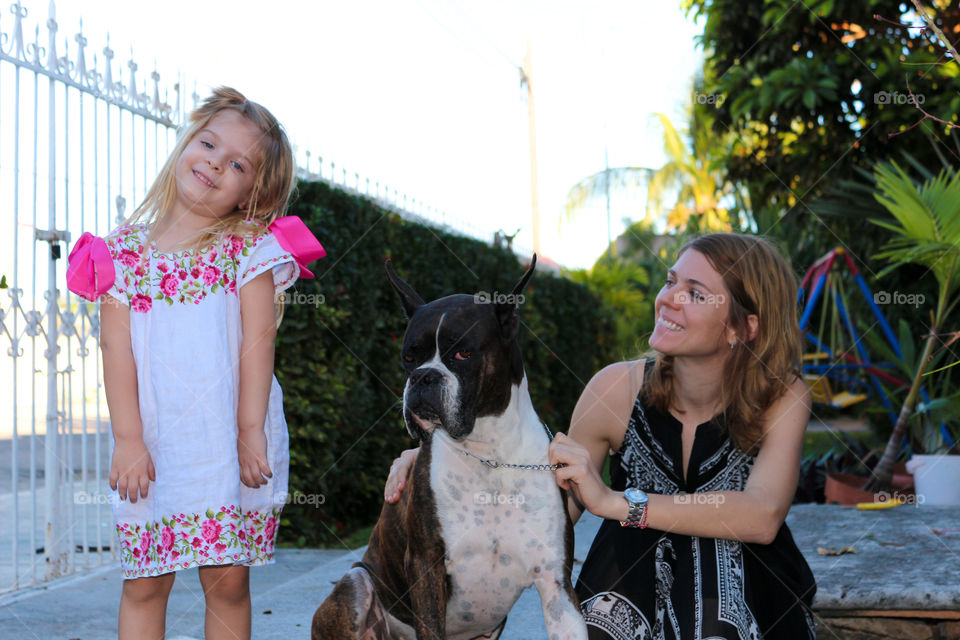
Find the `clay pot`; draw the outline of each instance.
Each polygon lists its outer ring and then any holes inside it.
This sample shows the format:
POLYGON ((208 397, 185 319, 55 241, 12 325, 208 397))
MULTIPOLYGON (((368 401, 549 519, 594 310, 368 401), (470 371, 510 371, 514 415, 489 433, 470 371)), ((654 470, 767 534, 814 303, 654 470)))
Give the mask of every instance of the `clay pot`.
MULTIPOLYGON (((865 491, 861 488, 866 481, 866 476, 838 473, 827 473, 824 491, 827 504, 853 505, 863 502, 881 502, 889 500, 892 496, 888 493, 872 493, 865 491)), ((893 494, 907 496, 914 495, 913 476, 906 472, 905 463, 896 463, 892 483, 894 489, 893 494)))

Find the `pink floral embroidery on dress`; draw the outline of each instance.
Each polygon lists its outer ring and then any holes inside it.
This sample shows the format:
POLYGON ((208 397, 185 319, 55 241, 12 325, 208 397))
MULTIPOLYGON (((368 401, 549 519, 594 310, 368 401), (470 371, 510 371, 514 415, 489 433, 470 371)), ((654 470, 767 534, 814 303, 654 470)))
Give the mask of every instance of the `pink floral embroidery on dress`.
MULTIPOLYGON (((262 233, 245 236, 226 236, 213 245, 200 250, 187 250, 175 253, 162 253, 152 247, 143 247, 148 228, 124 226, 117 229, 105 238, 111 256, 123 266, 122 286, 115 286, 114 293, 127 299, 132 311, 143 313, 150 311, 154 302, 163 301, 169 305, 190 303, 197 304, 207 296, 221 291, 236 294, 240 258, 247 256, 268 234, 262 233)), ((257 266, 292 260, 292 256, 278 256, 257 266)))
POLYGON ((121 523, 117 525, 124 578, 150 576, 198 566, 225 564, 261 565, 271 562, 274 556, 280 506, 265 512, 254 511, 242 512, 238 505, 229 505, 215 511, 211 508, 201 514, 175 514, 157 521, 140 524, 121 523))

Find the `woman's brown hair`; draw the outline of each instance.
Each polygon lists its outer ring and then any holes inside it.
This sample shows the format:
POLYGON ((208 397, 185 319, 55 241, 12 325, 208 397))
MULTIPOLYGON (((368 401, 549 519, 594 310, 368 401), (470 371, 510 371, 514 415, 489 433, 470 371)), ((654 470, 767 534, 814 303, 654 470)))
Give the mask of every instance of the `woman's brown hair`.
MULTIPOLYGON (((678 252, 678 257, 691 248, 701 253, 721 276, 731 299, 726 324, 737 331, 738 339, 725 362, 721 381, 721 402, 724 409, 724 423, 734 443, 745 452, 755 454, 759 447, 763 427, 762 418, 769 407, 786 392, 788 387, 800 374, 802 337, 797 318, 797 281, 787 261, 771 242, 761 237, 730 233, 714 233, 701 236, 685 244, 678 252), (754 313, 758 319, 757 336, 750 341, 747 316, 754 313)), ((665 413, 673 402, 673 357, 657 352, 654 364, 645 377, 642 392, 644 401, 665 413)))

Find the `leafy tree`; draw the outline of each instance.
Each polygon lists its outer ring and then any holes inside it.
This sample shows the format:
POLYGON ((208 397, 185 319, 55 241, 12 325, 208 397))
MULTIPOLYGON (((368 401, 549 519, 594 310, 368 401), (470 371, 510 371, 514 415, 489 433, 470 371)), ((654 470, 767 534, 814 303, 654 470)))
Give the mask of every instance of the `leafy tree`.
MULTIPOLYGON (((875 253, 884 242, 884 230, 863 225, 864 219, 817 210, 817 198, 834 190, 838 184, 856 177, 858 168, 870 171, 875 162, 896 158, 905 150, 926 166, 957 164, 960 159, 960 137, 953 129, 929 119, 908 131, 922 116, 908 94, 907 80, 923 110, 954 123, 960 110, 960 95, 956 90, 957 65, 942 63, 942 51, 929 31, 894 24, 923 24, 910 4, 891 0, 816 0, 798 3, 788 0, 684 0, 689 14, 704 19, 704 32, 699 41, 705 50, 704 89, 716 134, 724 139, 722 163, 728 179, 744 190, 761 233, 772 232, 790 240, 795 261, 808 265, 831 246, 844 245, 862 259, 875 253)), ((960 32, 960 8, 940 0, 935 4, 937 25, 952 38, 960 32)), ((889 219, 889 214, 874 206, 871 211, 889 219)))
POLYGON ((602 257, 589 270, 573 270, 565 273, 571 280, 585 285, 600 298, 615 320, 615 331, 611 348, 615 357, 619 359, 637 358, 646 349, 646 340, 653 327, 653 299, 648 293, 650 282, 648 272, 638 264, 602 257))

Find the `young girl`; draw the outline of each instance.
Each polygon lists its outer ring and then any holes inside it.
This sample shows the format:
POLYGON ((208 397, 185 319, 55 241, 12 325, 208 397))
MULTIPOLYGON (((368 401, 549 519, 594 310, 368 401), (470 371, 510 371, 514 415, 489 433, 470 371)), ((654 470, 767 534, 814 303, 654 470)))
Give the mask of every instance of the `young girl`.
POLYGON ((288 441, 280 388, 274 376, 275 296, 301 276, 313 277, 304 265, 324 255, 324 250, 298 218, 282 216, 295 183, 295 165, 288 138, 270 112, 232 89, 220 88, 198 108, 139 209, 103 240, 84 233, 71 254, 67 277, 70 290, 90 300, 101 299, 101 343, 105 388, 114 435, 110 479, 124 581, 119 612, 119 638, 163 638, 166 605, 176 571, 198 566, 206 603, 205 638, 250 638, 249 566, 272 563, 279 516, 287 495, 288 441))
MULTIPOLYGON (((649 342, 656 355, 645 361, 613 363, 596 374, 587 385, 574 410, 568 435, 558 434, 549 449, 550 463, 566 465, 556 471, 557 483, 569 492, 568 508, 575 522, 585 508, 604 520, 585 560, 576 587, 590 638, 712 639, 813 639, 815 635, 811 606, 816 587, 813 576, 784 522, 796 490, 803 436, 809 418, 810 396, 799 375, 801 339, 796 316, 797 283, 785 260, 768 241, 739 234, 708 234, 684 245, 655 301, 656 325, 649 342), (611 488, 601 480, 601 469, 610 454, 611 488)), ((388 501, 396 500, 415 452, 411 449, 393 465, 384 495, 388 501)))

